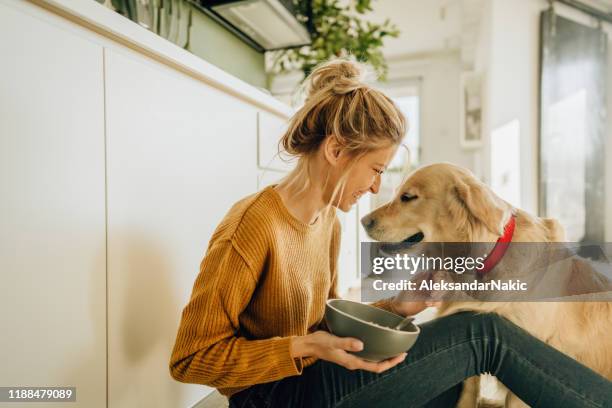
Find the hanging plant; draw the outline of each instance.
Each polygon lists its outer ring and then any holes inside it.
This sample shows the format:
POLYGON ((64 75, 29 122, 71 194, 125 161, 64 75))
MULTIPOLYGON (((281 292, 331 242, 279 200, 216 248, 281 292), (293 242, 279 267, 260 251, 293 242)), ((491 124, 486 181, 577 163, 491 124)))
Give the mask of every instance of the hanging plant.
POLYGON ((387 37, 396 37, 400 34, 398 28, 387 19, 381 24, 368 21, 363 16, 372 11, 371 0, 293 0, 298 12, 298 19, 311 27, 312 43, 309 45, 270 52, 270 72, 277 74, 298 70, 302 70, 305 78, 317 64, 333 57, 344 57, 348 56, 370 65, 374 70, 381 81, 386 79, 388 68, 382 52, 383 41, 387 37))

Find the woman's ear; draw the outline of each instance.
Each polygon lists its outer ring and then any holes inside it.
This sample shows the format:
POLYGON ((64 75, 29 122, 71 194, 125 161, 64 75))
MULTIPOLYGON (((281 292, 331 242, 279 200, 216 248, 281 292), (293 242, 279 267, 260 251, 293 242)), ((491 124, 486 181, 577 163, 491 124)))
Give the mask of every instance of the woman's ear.
POLYGON ((334 135, 328 135, 325 139, 323 143, 323 151, 325 158, 329 163, 333 165, 337 165, 339 161, 342 148, 337 139, 334 135))

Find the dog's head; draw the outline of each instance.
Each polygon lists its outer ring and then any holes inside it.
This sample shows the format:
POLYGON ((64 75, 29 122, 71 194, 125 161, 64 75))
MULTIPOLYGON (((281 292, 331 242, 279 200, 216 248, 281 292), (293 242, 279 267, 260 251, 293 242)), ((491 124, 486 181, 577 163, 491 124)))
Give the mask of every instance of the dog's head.
POLYGON ((363 217, 361 221, 369 236, 375 240, 389 242, 415 241, 444 242, 492 242, 502 235, 504 226, 511 215, 511 206, 499 198, 468 170, 448 163, 438 163, 421 168, 412 173, 398 190, 393 200, 363 217))

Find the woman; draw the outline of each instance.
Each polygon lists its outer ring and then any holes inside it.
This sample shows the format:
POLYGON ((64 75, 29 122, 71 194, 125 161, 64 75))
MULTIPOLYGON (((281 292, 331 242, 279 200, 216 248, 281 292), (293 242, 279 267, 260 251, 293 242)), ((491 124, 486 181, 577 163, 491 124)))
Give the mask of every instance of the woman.
MULTIPOLYGON (((323 321, 325 300, 337 297, 336 289, 340 228, 335 208, 346 212, 365 192, 378 193, 381 175, 395 153, 405 133, 405 119, 389 97, 363 84, 361 65, 345 60, 334 60, 318 66, 307 79, 307 100, 291 120, 281 143, 287 153, 299 157, 295 170, 277 185, 272 185, 235 203, 212 235, 188 304, 184 309, 170 363, 171 374, 177 381, 211 385, 230 398, 230 407, 357 407, 452 406, 457 400, 463 379, 486 372, 494 374, 519 397, 532 406, 560 407, 611 406, 612 388, 611 382, 533 337, 511 322, 492 314, 461 313, 422 324, 420 337, 410 351, 379 363, 364 361, 349 352, 362 349, 359 339, 337 337, 327 332, 323 321)), ((392 298, 379 301, 373 305, 405 316, 417 313, 427 306, 424 302, 402 302, 392 298)))

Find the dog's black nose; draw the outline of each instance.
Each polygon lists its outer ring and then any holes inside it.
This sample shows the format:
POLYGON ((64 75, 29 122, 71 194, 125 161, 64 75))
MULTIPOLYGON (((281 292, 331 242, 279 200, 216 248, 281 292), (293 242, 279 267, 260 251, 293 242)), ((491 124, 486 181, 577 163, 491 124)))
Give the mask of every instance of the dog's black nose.
POLYGON ((367 216, 366 216, 362 218, 361 222, 363 226, 366 230, 370 230, 371 229, 375 226, 376 222, 376 221, 373 217, 367 216))

